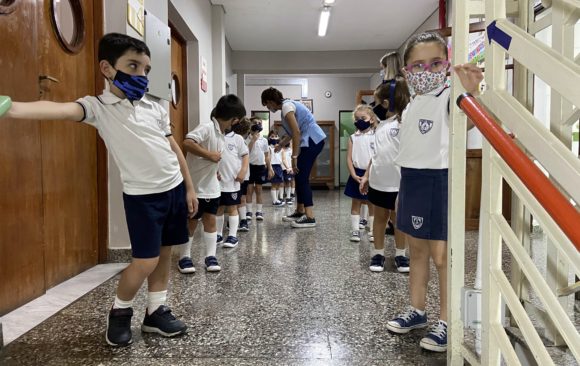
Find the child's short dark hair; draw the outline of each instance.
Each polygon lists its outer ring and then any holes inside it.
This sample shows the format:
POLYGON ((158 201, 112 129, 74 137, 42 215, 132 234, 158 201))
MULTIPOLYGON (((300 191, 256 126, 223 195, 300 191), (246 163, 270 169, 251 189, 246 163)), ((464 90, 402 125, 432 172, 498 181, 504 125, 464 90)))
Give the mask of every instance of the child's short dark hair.
POLYGON ((282 103, 284 99, 283 95, 278 89, 271 87, 262 92, 261 97, 261 101, 263 106, 265 106, 268 101, 272 101, 278 105, 282 103))
POLYGON ((243 117, 239 122, 239 123, 233 126, 232 129, 235 133, 244 136, 248 134, 250 130, 250 127, 251 123, 249 118, 245 117, 243 117))
POLYGON ((403 60, 405 65, 406 65, 410 55, 410 53, 415 46, 420 43, 432 42, 437 43, 441 46, 445 54, 446 60, 448 57, 448 52, 447 43, 443 37, 439 33, 435 32, 426 32, 422 33, 416 34, 410 37, 406 44, 403 60))
POLYGON ((386 100, 390 102, 389 111, 394 112, 397 116, 397 118, 400 122, 402 112, 407 106, 410 100, 410 95, 406 80, 401 76, 396 76, 394 79, 388 80, 383 84, 378 87, 375 93, 381 104, 386 100), (394 83, 394 97, 391 93, 391 90, 394 83))
POLYGON ((211 117, 223 120, 228 120, 233 118, 237 118, 242 119, 246 114, 246 110, 243 103, 240 98, 233 94, 229 94, 221 97, 218 101, 215 108, 211 111, 211 117))
POLYGON ((124 34, 116 33, 109 33, 104 35, 99 42, 98 57, 98 61, 107 60, 113 67, 118 59, 125 54, 128 50, 132 50, 138 53, 143 53, 150 57, 151 57, 150 51, 147 45, 142 41, 124 34))

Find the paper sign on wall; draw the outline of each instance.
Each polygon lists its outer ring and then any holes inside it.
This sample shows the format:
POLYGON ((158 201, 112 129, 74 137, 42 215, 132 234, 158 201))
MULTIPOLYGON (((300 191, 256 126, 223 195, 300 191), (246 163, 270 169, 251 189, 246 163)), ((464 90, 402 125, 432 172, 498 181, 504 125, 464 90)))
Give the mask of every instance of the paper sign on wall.
POLYGON ((128 0, 127 13, 128 24, 133 28, 142 36, 144 35, 145 26, 144 15, 145 10, 144 7, 144 0, 128 0))
POLYGON ((208 87, 207 76, 207 62, 205 58, 203 56, 201 59, 201 89, 203 92, 207 92, 208 87))

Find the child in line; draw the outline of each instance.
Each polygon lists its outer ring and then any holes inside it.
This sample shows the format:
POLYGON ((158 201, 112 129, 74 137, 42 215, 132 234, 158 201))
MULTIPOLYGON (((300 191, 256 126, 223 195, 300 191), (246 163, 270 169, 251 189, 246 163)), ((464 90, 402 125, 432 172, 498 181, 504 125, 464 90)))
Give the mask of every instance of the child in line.
MULTIPOLYGON (((247 211, 246 208, 246 199, 249 182, 250 173, 249 166, 249 149, 248 151, 248 167, 245 174, 243 182, 241 182, 240 187, 240 196, 241 194, 240 203, 238 206, 238 212, 240 220, 238 231, 243 232, 249 232, 249 223, 246 216, 247 211)), ((235 125, 232 129, 235 133, 239 135, 244 139, 244 144, 248 137, 250 132, 251 123, 249 118, 244 117, 239 124, 235 125)))
POLYGON ((142 327, 142 332, 154 332, 170 338, 185 333, 187 326, 171 314, 171 309, 165 305, 167 294, 171 253, 172 246, 187 243, 187 215, 192 216, 197 209, 197 200, 184 156, 172 135, 168 113, 152 98, 146 95, 148 80, 147 75, 151 68, 150 51, 144 42, 123 34, 109 33, 100 40, 98 52, 99 68, 109 85, 109 90, 104 90, 100 97, 87 96, 70 103, 58 103, 47 101, 24 103, 15 102, 5 116, 9 118, 48 120, 69 120, 83 122, 96 128, 120 170, 123 186, 123 199, 131 244, 132 258, 131 263, 122 273, 117 287, 116 296, 108 315, 105 338, 108 344, 114 346, 126 346, 132 343, 131 320, 133 313, 133 299, 145 280, 148 284, 148 303, 142 327))
POLYGON ((280 141, 279 137, 275 130, 271 130, 268 136, 269 149, 270 159, 269 179, 271 184, 271 189, 272 205, 275 207, 279 207, 284 206, 285 202, 279 199, 279 191, 281 191, 281 185, 283 182, 282 155, 281 149, 276 149, 276 147, 280 141))
MULTIPOLYGON (((237 209, 241 202, 240 182, 243 182, 249 167, 249 163, 248 148, 242 136, 236 133, 233 131, 226 131, 225 140, 225 148, 218 166, 218 170, 221 190, 220 204, 217 214, 217 244, 222 244, 226 248, 235 248, 238 244, 237 232, 240 220, 237 209), (229 226, 229 234, 225 240, 223 238, 224 213, 227 209, 229 226)), ((239 129, 249 129, 249 121, 244 119, 232 127, 239 127, 239 129)))
MULTIPOLYGON (((420 348, 443 353, 447 350, 447 236, 448 179, 450 88, 446 85, 447 73, 449 67, 447 43, 439 34, 427 32, 415 35, 409 39, 404 54, 404 76, 416 95, 412 99, 403 115, 402 120, 399 152, 395 161, 401 168, 401 182, 399 194, 396 226, 405 233, 411 256, 409 285, 411 306, 408 310, 386 324, 390 331, 401 334, 416 329, 427 327, 427 316, 425 307, 429 276, 430 258, 434 262, 439 278, 439 290, 440 312, 439 319, 420 342, 420 348)), ((483 78, 481 70, 474 65, 468 64, 453 67, 464 88, 475 96, 479 94, 478 86, 483 78)))
POLYGON ((295 190, 294 183, 294 174, 291 163, 292 155, 292 149, 289 142, 282 149, 282 162, 284 185, 284 196, 287 207, 293 205, 294 191, 295 190))
MULTIPOLYGON (((382 272, 384 268, 385 257, 384 252, 384 244, 385 240, 384 233, 389 219, 396 221, 395 205, 400 183, 400 168, 394 164, 394 160, 398 153, 399 147, 399 136, 401 115, 409 101, 409 92, 403 77, 399 76, 380 87, 378 92, 379 102, 387 111, 387 120, 381 121, 375 130, 375 152, 367 170, 361 181, 361 193, 368 194, 368 199, 374 206, 375 219, 374 226, 374 246, 371 259, 370 270, 374 272, 382 272)), ((404 273, 409 272, 409 261, 405 249, 405 236, 397 229, 395 233, 395 244, 396 248, 395 263, 398 272, 404 273)))
MULTIPOLYGON (((357 131, 351 135, 348 143, 347 156, 347 164, 350 174, 349 178, 346 185, 344 194, 352 198, 351 209, 351 228, 350 241, 356 242, 360 242, 360 228, 366 228, 361 223, 360 219, 361 215, 361 206, 364 202, 369 208, 369 222, 371 229, 373 225, 373 208, 372 204, 368 202, 368 197, 360 192, 360 187, 361 179, 365 174, 367 168, 374 153, 375 147, 375 143, 374 128, 378 120, 371 107, 359 104, 353 113, 354 123, 357 131)), ((369 234, 369 241, 374 241, 372 229, 369 234)))
POLYGON ((231 94, 221 97, 211 113, 211 123, 203 123, 187 134, 182 147, 189 153, 187 158, 191 171, 192 178, 197 184, 196 190, 199 202, 198 211, 190 222, 190 240, 181 247, 180 259, 178 263, 178 268, 181 273, 194 273, 195 269, 191 256, 191 247, 194 233, 200 218, 203 224, 202 242, 206 249, 205 265, 208 272, 217 272, 221 270, 216 255, 217 237, 216 216, 220 201, 221 193, 218 177, 218 164, 222 159, 225 147, 225 139, 224 134, 237 124, 244 116, 246 112, 243 103, 237 96, 231 94))
POLYGON ((250 135, 246 141, 250 152, 250 175, 248 189, 248 194, 246 198, 247 204, 247 212, 246 216, 248 220, 252 220, 252 204, 254 191, 256 194, 256 204, 255 206, 256 220, 261 222, 264 218, 263 213, 262 186, 266 182, 268 173, 267 167, 270 165, 270 158, 268 142, 262 135, 262 120, 258 117, 250 117, 252 123, 250 135))

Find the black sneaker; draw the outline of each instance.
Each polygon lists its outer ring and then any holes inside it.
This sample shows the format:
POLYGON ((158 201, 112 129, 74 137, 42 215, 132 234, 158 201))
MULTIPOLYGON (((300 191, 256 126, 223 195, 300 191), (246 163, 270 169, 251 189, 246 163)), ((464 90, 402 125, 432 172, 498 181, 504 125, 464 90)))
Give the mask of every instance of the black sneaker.
POLYGON ((157 310, 150 315, 146 312, 142 327, 142 331, 148 333, 157 333, 167 337, 173 337, 185 333, 187 327, 184 323, 173 316, 170 308, 162 304, 157 310))
POLYGON ((306 214, 295 211, 293 214, 285 216, 282 219, 283 222, 291 222, 295 221, 299 219, 306 214))
POLYGON ((221 267, 218 262, 217 258, 214 256, 209 256, 205 258, 206 271, 209 272, 219 272, 221 269, 221 267))
POLYGON ((305 215, 299 219, 291 223, 292 228, 304 228, 315 227, 316 225, 316 220, 313 218, 309 218, 305 215))
POLYGON ((385 258, 382 254, 377 254, 371 258, 371 262, 369 267, 370 271, 375 272, 383 272, 384 270, 384 266, 385 258))
POLYGON ((241 220, 239 226, 238 231, 243 232, 248 232, 249 230, 249 228, 248 221, 245 219, 241 220))
POLYGON ((121 347, 122 346, 126 346, 132 343, 131 320, 133 313, 133 308, 125 308, 123 309, 111 309, 108 316, 107 321, 106 341, 109 345, 121 347))
POLYGON ((408 273, 410 270, 410 261, 408 257, 404 256, 396 256, 395 259, 395 264, 398 272, 401 273, 408 273))

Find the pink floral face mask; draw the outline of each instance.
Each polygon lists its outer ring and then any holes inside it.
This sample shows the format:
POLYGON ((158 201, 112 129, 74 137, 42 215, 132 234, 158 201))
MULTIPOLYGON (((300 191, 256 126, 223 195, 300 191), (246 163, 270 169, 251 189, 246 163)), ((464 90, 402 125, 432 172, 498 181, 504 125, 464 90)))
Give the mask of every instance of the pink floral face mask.
POLYGON ((407 80, 410 85, 417 94, 425 94, 440 87, 444 85, 446 78, 447 70, 442 70, 438 72, 424 71, 417 72, 415 73, 407 72, 406 75, 407 80))

